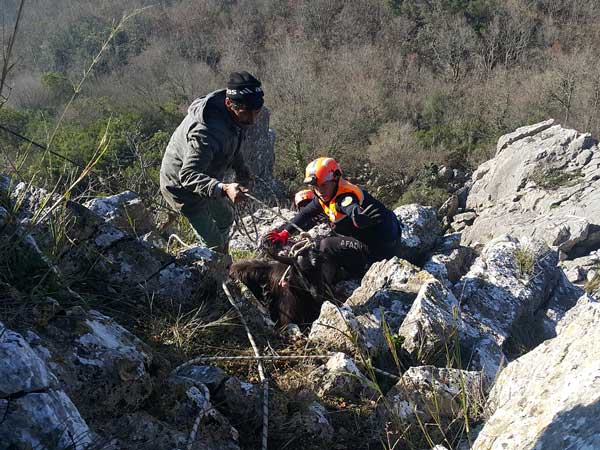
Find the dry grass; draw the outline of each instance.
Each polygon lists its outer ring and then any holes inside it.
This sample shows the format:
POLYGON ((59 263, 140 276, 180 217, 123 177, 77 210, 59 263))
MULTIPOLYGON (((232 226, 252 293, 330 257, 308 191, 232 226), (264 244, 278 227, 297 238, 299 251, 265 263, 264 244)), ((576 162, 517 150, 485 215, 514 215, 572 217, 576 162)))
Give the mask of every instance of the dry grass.
POLYGON ((173 346, 177 351, 189 354, 197 347, 197 343, 206 335, 230 327, 234 326, 234 318, 232 312, 227 312, 222 316, 214 320, 207 320, 207 308, 205 302, 198 307, 189 311, 185 312, 179 306, 179 310, 174 314, 170 312, 166 312, 157 313, 151 306, 148 318, 145 320, 148 324, 148 330, 151 340, 162 345, 173 346))
MULTIPOLYGON (((596 293, 597 296, 600 291, 600 273, 595 275, 592 279, 586 282, 584 286, 584 289, 587 293, 592 294, 596 293)), ((600 266, 595 269, 600 270, 600 266)))

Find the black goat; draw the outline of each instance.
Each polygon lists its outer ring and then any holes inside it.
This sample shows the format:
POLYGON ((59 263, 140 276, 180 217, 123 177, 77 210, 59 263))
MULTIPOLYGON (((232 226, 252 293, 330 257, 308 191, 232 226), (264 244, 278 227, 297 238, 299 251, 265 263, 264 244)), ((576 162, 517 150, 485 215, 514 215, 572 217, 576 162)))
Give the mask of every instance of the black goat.
POLYGON ((260 259, 242 260, 231 265, 230 276, 246 285, 259 300, 268 304, 271 319, 280 327, 284 327, 290 323, 307 326, 318 318, 323 301, 326 287, 326 277, 330 274, 335 273, 335 266, 323 260, 314 247, 310 246, 294 257, 282 256, 272 251, 267 252, 275 261, 260 259))

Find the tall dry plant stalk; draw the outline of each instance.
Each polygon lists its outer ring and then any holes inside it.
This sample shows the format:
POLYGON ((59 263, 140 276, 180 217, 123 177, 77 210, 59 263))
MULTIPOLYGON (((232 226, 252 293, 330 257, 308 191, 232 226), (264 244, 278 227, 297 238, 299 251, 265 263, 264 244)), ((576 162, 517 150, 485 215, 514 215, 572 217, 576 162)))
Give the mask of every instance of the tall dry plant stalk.
POLYGON ((19 6, 17 13, 14 27, 12 33, 10 34, 6 48, 3 47, 2 62, 2 70, 0 76, 0 109, 5 104, 8 99, 8 96, 3 95, 9 73, 14 67, 16 63, 11 61, 13 48, 18 31, 20 22, 22 16, 25 0, 21 0, 19 6))

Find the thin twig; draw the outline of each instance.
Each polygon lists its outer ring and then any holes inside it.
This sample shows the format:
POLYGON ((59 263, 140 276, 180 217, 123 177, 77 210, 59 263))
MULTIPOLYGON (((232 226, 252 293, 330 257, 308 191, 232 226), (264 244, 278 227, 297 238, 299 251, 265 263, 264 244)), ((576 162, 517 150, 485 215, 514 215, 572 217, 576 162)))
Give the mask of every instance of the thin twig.
POLYGON ((6 53, 3 54, 3 63, 2 72, 0 78, 0 108, 3 104, 2 98, 2 94, 8 75, 8 74, 14 65, 10 63, 12 52, 13 47, 18 30, 19 25, 25 1, 26 0, 21 0, 18 11, 16 16, 15 25, 12 33, 9 39, 7 48, 6 53))

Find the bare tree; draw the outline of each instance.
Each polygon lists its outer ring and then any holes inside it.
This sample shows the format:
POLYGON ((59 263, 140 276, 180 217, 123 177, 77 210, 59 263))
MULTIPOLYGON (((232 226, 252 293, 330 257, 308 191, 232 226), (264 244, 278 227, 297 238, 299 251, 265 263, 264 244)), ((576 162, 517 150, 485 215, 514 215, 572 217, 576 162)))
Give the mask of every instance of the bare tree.
POLYGON ((420 33, 420 40, 434 67, 448 76, 451 81, 458 82, 465 74, 472 62, 472 57, 476 48, 476 35, 467 23, 465 17, 456 15, 452 16, 441 13, 431 15, 431 22, 427 23, 420 33))

